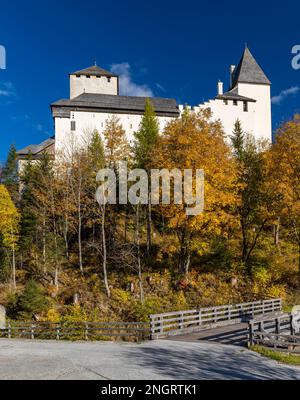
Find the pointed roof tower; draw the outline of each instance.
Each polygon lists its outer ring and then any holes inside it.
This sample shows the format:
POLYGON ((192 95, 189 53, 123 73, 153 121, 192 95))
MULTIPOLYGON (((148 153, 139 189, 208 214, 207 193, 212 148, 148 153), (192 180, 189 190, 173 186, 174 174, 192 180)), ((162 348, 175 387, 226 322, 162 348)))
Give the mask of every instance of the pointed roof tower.
POLYGON ((70 75, 86 75, 99 77, 103 76, 108 77, 117 77, 117 75, 112 74, 112 73, 101 68, 95 64, 95 65, 92 66, 82 70, 71 73, 70 75))
POLYGON ((242 57, 238 66, 233 73, 232 80, 232 85, 231 90, 239 83, 262 84, 267 85, 271 85, 271 83, 251 53, 247 46, 246 46, 242 57))

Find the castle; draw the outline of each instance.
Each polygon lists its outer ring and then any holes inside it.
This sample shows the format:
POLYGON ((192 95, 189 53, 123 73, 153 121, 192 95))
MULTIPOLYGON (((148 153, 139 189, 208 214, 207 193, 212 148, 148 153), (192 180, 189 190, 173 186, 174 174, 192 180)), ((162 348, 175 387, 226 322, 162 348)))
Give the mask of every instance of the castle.
MULTIPOLYGON (((138 130, 145 107, 146 97, 120 96, 120 84, 118 76, 95 65, 88 68, 70 74, 70 98, 57 101, 50 105, 54 122, 55 136, 38 145, 30 145, 18 152, 19 160, 25 160, 30 153, 33 158, 38 158, 45 151, 54 154, 64 153, 69 147, 75 143, 80 146, 85 143, 88 132, 92 132, 96 129, 100 134, 104 131, 107 119, 112 115, 116 115, 126 132, 129 142, 133 140, 134 132, 138 130)), ((196 112, 206 107, 211 109, 213 119, 219 119, 223 126, 225 134, 229 137, 232 133, 234 125, 238 118, 241 122, 243 130, 258 139, 272 140, 271 105, 271 83, 247 47, 246 47, 238 66, 231 65, 230 70, 230 85, 228 91, 224 91, 224 86, 222 82, 218 81, 216 98, 194 107, 178 105, 175 99, 159 98, 151 98, 159 123, 161 132, 171 119, 179 117, 186 107, 196 112)))

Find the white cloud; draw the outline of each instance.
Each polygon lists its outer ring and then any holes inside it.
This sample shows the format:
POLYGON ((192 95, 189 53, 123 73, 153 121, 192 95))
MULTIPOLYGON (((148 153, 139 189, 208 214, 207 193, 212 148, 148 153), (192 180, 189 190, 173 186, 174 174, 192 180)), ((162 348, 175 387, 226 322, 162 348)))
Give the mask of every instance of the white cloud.
POLYGON ((120 94, 123 95, 128 96, 149 97, 153 97, 153 93, 151 89, 148 85, 144 84, 140 85, 133 82, 131 73, 131 69, 130 64, 126 63, 122 63, 118 64, 113 64, 111 67, 111 72, 120 76, 120 94))
POLYGON ((43 131, 43 127, 42 124, 38 123, 36 126, 37 131, 42 132, 43 131))
POLYGON ((273 96, 272 99, 272 104, 278 105, 282 103, 287 97, 291 95, 296 94, 300 91, 300 86, 293 86, 293 87, 286 89, 280 92, 279 95, 273 96))
POLYGON ((11 92, 7 90, 0 89, 0 96, 7 97, 11 96, 11 92))
POLYGON ((2 82, 4 83, 0 83, 0 97, 10 97, 15 96, 15 94, 14 87, 12 82, 2 82))

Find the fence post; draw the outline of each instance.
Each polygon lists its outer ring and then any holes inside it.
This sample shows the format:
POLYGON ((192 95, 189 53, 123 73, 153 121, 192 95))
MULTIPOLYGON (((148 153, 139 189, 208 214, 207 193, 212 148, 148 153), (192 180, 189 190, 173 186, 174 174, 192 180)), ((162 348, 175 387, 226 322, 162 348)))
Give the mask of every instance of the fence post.
POLYGON ((150 339, 153 340, 155 339, 154 334, 155 336, 155 326, 154 321, 152 316, 150 314, 149 318, 150 326, 150 339))
POLYGON ((34 338, 34 324, 32 324, 31 327, 31 340, 34 340, 35 336, 34 338))
POLYGON ((12 335, 12 333, 11 324, 8 324, 8 339, 11 339, 12 335))
POLYGON ((198 315, 199 319, 198 325, 201 326, 202 326, 202 312, 200 308, 199 313, 199 317, 198 315))
POLYGON ((56 340, 59 341, 60 339, 60 324, 59 324, 56 329, 56 340))
POLYGON ((182 313, 180 313, 180 324, 179 325, 180 329, 183 329, 184 327, 183 323, 184 325, 184 319, 183 321, 184 314, 182 313))
POLYGON ((290 316, 290 333, 293 337, 294 333, 295 335, 293 323, 294 321, 294 317, 292 313, 290 316))
POLYGON ((281 326, 280 318, 278 318, 280 317, 276 318, 275 323, 275 330, 276 334, 280 334, 280 330, 281 326))
POLYGON ((253 324, 251 320, 249 323, 249 341, 248 346, 251 347, 254 345, 253 328, 253 324))
POLYGON ((228 308, 228 320, 231 321, 231 313, 232 305, 229 305, 228 308))
POLYGON ((87 321, 85 324, 85 340, 88 341, 89 331, 89 326, 87 321))

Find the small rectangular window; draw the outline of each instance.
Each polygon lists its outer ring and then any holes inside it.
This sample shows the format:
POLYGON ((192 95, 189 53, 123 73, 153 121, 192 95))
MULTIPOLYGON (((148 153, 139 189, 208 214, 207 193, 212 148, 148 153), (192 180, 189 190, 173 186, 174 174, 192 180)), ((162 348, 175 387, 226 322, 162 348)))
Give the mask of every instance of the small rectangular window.
POLYGON ((71 121, 71 131, 76 131, 76 121, 71 121))
POLYGON ((224 105, 228 105, 228 100, 223 99, 225 100, 223 100, 224 105))
POLYGON ((90 78, 90 75, 86 75, 86 78, 90 78))
POLYGON ((112 82, 111 81, 111 78, 109 76, 107 79, 108 83, 112 82))
POLYGON ((80 75, 76 75, 77 78, 80 78, 80 75))
POLYGON ((243 107, 244 112, 248 112, 248 103, 249 102, 245 101, 244 100, 243 107))
POLYGON ((236 100, 234 100, 233 103, 234 106, 237 106, 238 105, 238 101, 236 100))

